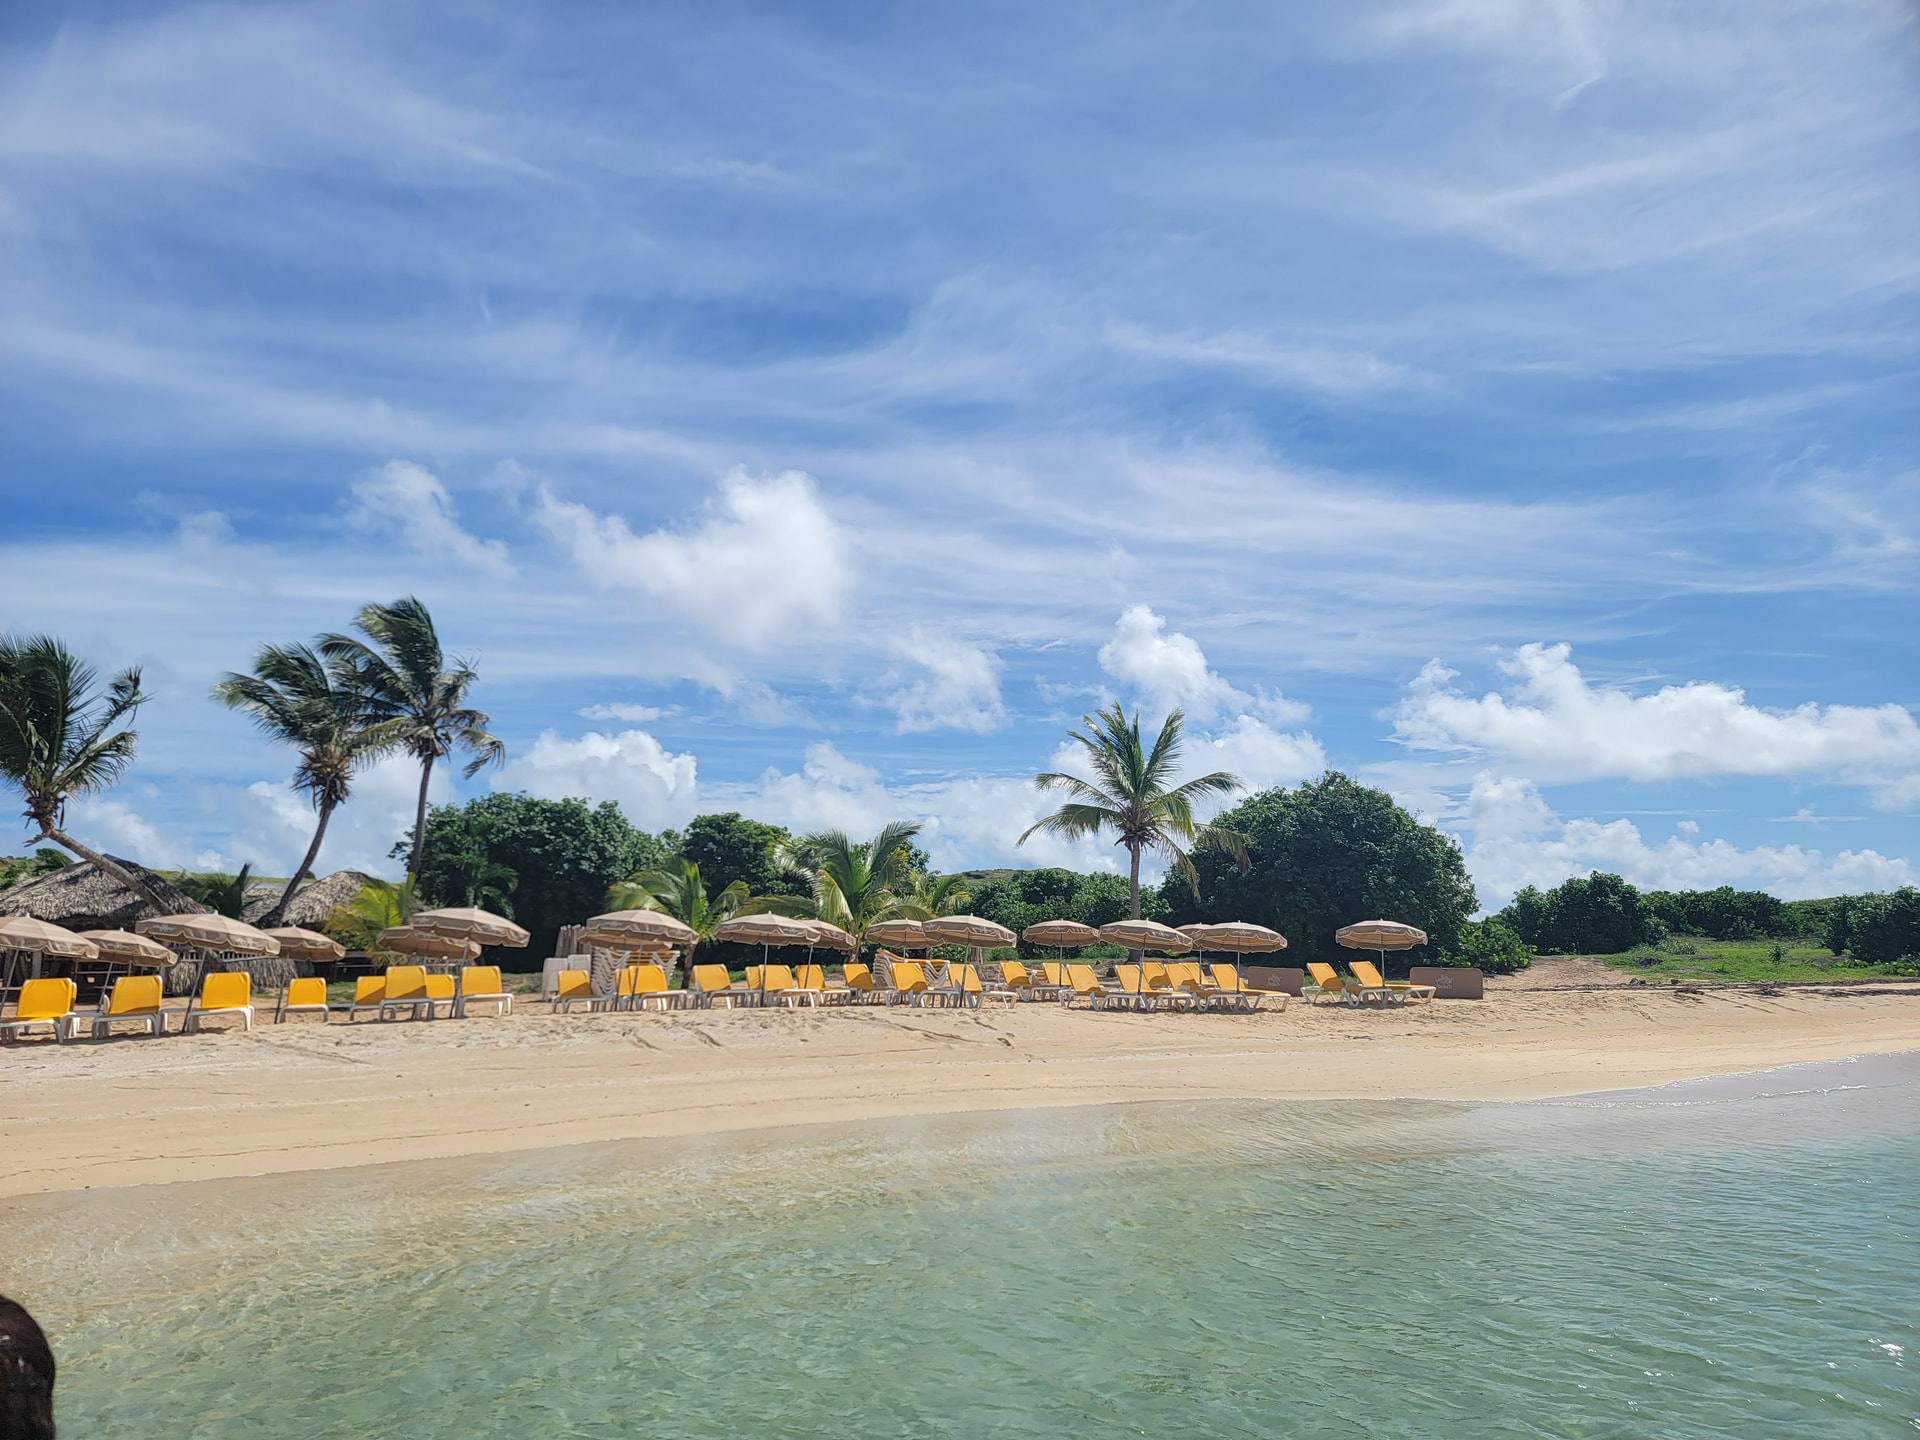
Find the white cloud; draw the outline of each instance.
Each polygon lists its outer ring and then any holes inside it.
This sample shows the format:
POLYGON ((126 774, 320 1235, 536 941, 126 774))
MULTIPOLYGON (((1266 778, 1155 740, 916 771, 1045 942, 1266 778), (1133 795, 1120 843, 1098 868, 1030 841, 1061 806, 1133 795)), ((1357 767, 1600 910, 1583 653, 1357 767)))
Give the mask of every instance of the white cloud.
POLYGON ((539 515, 549 532, 569 547, 578 566, 597 585, 638 589, 664 601, 725 640, 751 648, 763 648, 779 635, 838 620, 853 579, 845 534, 826 509, 810 476, 794 470, 759 479, 737 470, 722 479, 699 524, 684 530, 663 529, 636 536, 620 516, 597 516, 586 507, 542 492, 539 515))
POLYGON ((1721 775, 1824 776, 1882 788, 1883 803, 1899 804, 1920 775, 1920 725, 1903 706, 1804 705, 1782 712, 1749 705, 1743 690, 1706 682, 1669 685, 1647 695, 1590 685, 1571 660, 1569 645, 1527 644, 1501 665, 1516 682, 1510 696, 1492 691, 1476 699, 1448 686, 1456 674, 1436 660, 1426 665, 1395 712, 1395 737, 1414 749, 1455 751, 1496 757, 1544 783, 1609 778, 1648 781, 1721 775))
POLYGON ((478 539, 460 526, 452 496, 438 477, 412 461, 392 460, 370 472, 353 485, 353 500, 346 518, 352 528, 366 534, 395 537, 416 554, 436 560, 447 561, 496 577, 512 576, 514 569, 503 541, 478 539))
POLYGON ((983 734, 998 728, 1006 718, 999 687, 1000 660, 991 649, 911 626, 897 648, 900 653, 922 667, 927 675, 892 692, 886 700, 898 717, 898 731, 905 733, 951 727, 983 734))
POLYGON ((1370 353, 1317 346, 1280 344, 1265 336, 1239 331, 1202 335, 1156 333, 1140 326, 1115 323, 1106 327, 1106 343, 1128 353, 1187 364, 1216 366, 1244 371, 1280 384, 1344 396, 1427 384, 1426 380, 1404 366, 1385 361, 1370 353))
POLYGON ((618 720, 635 724, 646 723, 660 718, 664 712, 660 708, 628 703, 602 703, 579 708, 575 713, 583 718, 591 720, 618 720))
POLYGON ((1191 737, 1186 752, 1189 774, 1224 769, 1240 777, 1250 792, 1297 782, 1320 775, 1327 767, 1327 758, 1318 740, 1308 733, 1281 733, 1255 717, 1243 714, 1227 729, 1215 735, 1191 737))
POLYGON ((682 825, 696 813, 696 759, 691 753, 670 753, 648 732, 630 729, 613 735, 591 731, 573 740, 546 730, 527 753, 509 762, 494 780, 497 790, 523 790, 537 797, 555 799, 574 797, 616 801, 634 825, 652 830, 682 825))
POLYGON ((1166 632, 1166 619, 1144 604, 1133 604, 1120 613, 1113 636, 1098 652, 1098 661, 1105 672, 1140 692, 1157 712, 1165 713, 1178 705, 1194 719, 1207 720, 1223 711, 1257 710, 1278 723, 1294 723, 1307 717, 1309 708, 1280 695, 1250 695, 1241 691, 1210 667, 1198 643, 1183 632, 1166 632))
POLYGON ((1666 840, 1649 842, 1631 820, 1559 819, 1530 781, 1482 775, 1476 779, 1468 800, 1464 828, 1473 836, 1466 848, 1467 864, 1484 910, 1498 910, 1525 884, 1550 887, 1569 877, 1599 870, 1617 873, 1643 889, 1700 889, 1723 885, 1765 890, 1789 899, 1884 890, 1915 882, 1917 871, 1907 858, 1885 856, 1874 850, 1844 850, 1833 856, 1797 845, 1739 848, 1723 839, 1700 840, 1698 823, 1682 820, 1666 840))

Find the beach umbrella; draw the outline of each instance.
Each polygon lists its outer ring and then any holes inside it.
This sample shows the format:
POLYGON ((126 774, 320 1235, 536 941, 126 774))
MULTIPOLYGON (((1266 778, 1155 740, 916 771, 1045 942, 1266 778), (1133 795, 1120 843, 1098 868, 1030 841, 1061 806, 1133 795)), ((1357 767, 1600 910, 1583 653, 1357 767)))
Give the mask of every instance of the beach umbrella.
MULTIPOLYGON (((46 955, 77 959, 96 959, 100 952, 95 942, 62 926, 25 916, 0 916, 0 949, 33 953, 36 975, 40 957, 46 955)), ((4 988, 11 988, 14 962, 9 959, 4 988)))
MULTIPOLYGON (((1012 946, 1018 938, 1011 929, 982 917, 967 915, 951 915, 932 918, 921 923, 930 944, 958 944, 969 946, 971 962, 978 964, 981 959, 981 953, 987 946, 1012 946)), ((949 972, 945 983, 954 983, 949 972)))
POLYGON ((100 953, 97 943, 82 935, 55 924, 25 916, 0 916, 0 947, 15 950, 65 958, 96 959, 100 953))
POLYGON ((864 933, 864 939, 879 945, 887 945, 902 949, 927 948, 930 943, 921 922, 910 919, 889 919, 876 922, 868 926, 864 933))
POLYGON ((243 956, 274 956, 280 953, 279 942, 269 934, 239 920, 212 913, 152 917, 137 922, 136 931, 168 945, 243 956))
POLYGON ((1036 923, 1025 928, 1021 933, 1021 938, 1031 944, 1065 948, 1076 948, 1097 942, 1101 938, 1098 930, 1082 923, 1063 919, 1055 919, 1036 923))
POLYGON ((1398 922, 1376 919, 1348 925, 1336 931, 1335 942, 1345 948, 1374 950, 1380 954, 1382 977, 1385 973, 1385 951, 1409 949, 1427 943, 1428 937, 1425 932, 1415 927, 1398 922))
POLYGON ((127 930, 93 930, 80 933, 98 947, 100 958, 116 963, 147 968, 168 968, 179 959, 173 950, 148 937, 127 930))
POLYGON ((1125 945, 1131 950, 1139 951, 1151 950, 1177 954, 1186 952, 1194 948, 1193 942, 1179 930, 1153 921, 1124 919, 1099 927, 1099 934, 1102 939, 1125 945))
POLYGON ((482 909, 470 907, 457 907, 416 912, 409 922, 411 928, 455 939, 474 941, 481 944, 518 948, 524 947, 530 943, 530 933, 512 921, 482 909))
POLYGON ((479 943, 417 930, 410 925, 385 929, 378 934, 376 942, 379 949, 420 958, 472 960, 478 958, 482 948, 479 943))
POLYGON ((1249 922, 1231 921, 1184 926, 1179 928, 1192 939, 1196 949, 1225 951, 1244 954, 1272 952, 1287 948, 1288 942, 1279 932, 1249 922))
POLYGON ((857 950, 858 944, 848 932, 841 928, 823 920, 806 918, 797 922, 809 930, 813 938, 809 948, 817 946, 850 953, 857 950))
POLYGON ((768 954, 772 946, 804 945, 810 948, 815 943, 814 932, 801 921, 763 912, 733 917, 715 928, 714 939, 744 943, 760 943, 763 947, 763 963, 761 969, 761 985, 763 1000, 767 989, 768 954))
POLYGON ((642 945, 691 946, 698 942, 698 934, 692 927, 672 916, 659 911, 644 909, 630 909, 593 916, 584 926, 584 938, 590 942, 637 942, 642 945))
POLYGON ((281 955, 298 960, 339 960, 345 956, 345 947, 327 935, 306 928, 289 926, 270 929, 265 932, 279 942, 281 955))

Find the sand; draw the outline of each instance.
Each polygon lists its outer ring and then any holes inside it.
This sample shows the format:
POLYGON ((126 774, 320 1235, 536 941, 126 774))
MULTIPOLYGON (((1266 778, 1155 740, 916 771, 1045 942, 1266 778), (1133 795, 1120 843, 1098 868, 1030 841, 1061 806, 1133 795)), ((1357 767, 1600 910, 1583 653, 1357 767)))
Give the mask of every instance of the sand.
POLYGON ((1643 1086, 1872 1053, 1920 1050, 1920 984, 1861 991, 1557 987, 1545 964, 1518 985, 1494 983, 1487 1000, 1379 1009, 1293 1004, 1282 1014, 1116 1014, 1032 1004, 969 1011, 859 1008, 549 1016, 537 1002, 511 1018, 418 1023, 262 1022, 251 1035, 226 1032, 0 1050, 0 1196, 286 1172, 602 1141, 986 1109, 1188 1098, 1521 1100, 1643 1086))

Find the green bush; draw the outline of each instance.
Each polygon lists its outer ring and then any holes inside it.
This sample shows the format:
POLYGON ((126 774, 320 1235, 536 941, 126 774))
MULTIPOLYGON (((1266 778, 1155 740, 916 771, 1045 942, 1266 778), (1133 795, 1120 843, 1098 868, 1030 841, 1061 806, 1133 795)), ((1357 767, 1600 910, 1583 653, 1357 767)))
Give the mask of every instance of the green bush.
POLYGON ((1489 975, 1511 974, 1530 966, 1534 952, 1514 930, 1497 920, 1490 919, 1462 925, 1460 945, 1443 963, 1474 967, 1489 975))

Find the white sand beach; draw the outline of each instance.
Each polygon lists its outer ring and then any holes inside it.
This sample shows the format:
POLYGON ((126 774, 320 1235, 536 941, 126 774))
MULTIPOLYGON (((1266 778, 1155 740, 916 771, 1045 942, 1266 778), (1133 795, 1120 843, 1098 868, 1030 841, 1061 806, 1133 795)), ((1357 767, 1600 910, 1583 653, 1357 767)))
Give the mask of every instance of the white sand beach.
POLYGON ((263 1023, 252 1032, 11 1048, 0 1054, 0 1195, 309 1170, 600 1141, 974 1110, 1180 1098, 1523 1100, 1920 1048, 1920 985, 1832 989, 1555 988, 1555 980, 1589 979, 1546 963, 1519 982, 1496 982, 1487 1000, 1376 1010, 1299 1004, 1262 1016, 1098 1013, 1033 1004, 968 1011, 891 1009, 761 1010, 550 1016, 537 1004, 510 1018, 420 1023, 263 1023))

